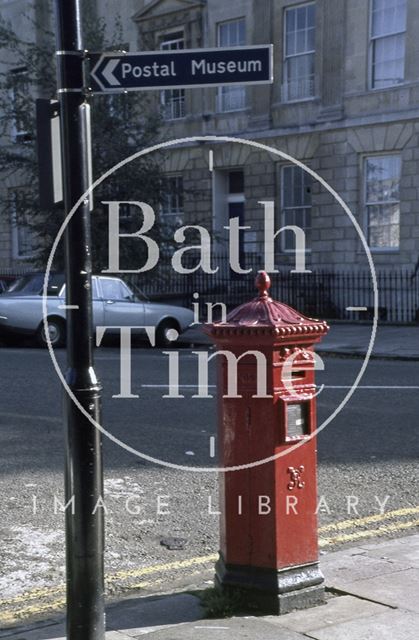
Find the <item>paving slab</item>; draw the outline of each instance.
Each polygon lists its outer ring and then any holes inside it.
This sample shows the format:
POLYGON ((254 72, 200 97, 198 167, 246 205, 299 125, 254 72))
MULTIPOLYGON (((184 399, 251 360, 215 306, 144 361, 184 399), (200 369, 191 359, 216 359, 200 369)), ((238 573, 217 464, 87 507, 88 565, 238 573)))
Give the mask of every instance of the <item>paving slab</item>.
POLYGON ((356 550, 349 550, 332 554, 328 557, 321 558, 321 568, 324 575, 327 587, 337 587, 347 582, 353 582, 355 575, 357 581, 391 574, 399 571, 403 571, 413 567, 410 563, 395 560, 393 554, 383 553, 371 556, 368 550, 358 549, 356 550))
MULTIPOLYGON (((133 598, 107 606, 107 629, 106 640, 130 640, 134 637, 138 637, 155 631, 183 623, 199 621, 204 614, 198 597, 183 593, 170 595, 133 598)), ((2 632, 0 636, 2 640, 60 640, 65 638, 65 622, 55 624, 30 626, 2 632)))
POLYGON ((107 610, 107 629, 116 630, 131 638, 146 634, 166 627, 199 620, 204 616, 199 598, 189 594, 176 594, 171 595, 137 598, 130 599, 110 606, 107 610))
POLYGON ((380 615, 346 622, 329 627, 310 632, 305 636, 316 640, 417 640, 418 636, 419 620, 419 615, 406 611, 397 611, 393 610, 380 615))
POLYGON ((360 619, 380 614, 388 611, 388 607, 351 596, 333 597, 324 605, 303 611, 298 611, 281 616, 267 616, 265 620, 274 625, 284 627, 291 630, 302 633, 307 633, 315 630, 332 626, 342 622, 360 619))
POLYGON ((370 558, 390 559, 391 561, 400 563, 411 568, 415 567, 419 569, 419 535, 411 535, 411 536, 397 540, 389 541, 368 545, 365 548, 370 558))
POLYGON ((66 631, 64 622, 46 625, 44 624, 30 625, 23 627, 17 627, 13 629, 2 631, 0 637, 5 640, 65 640, 66 631))
POLYGON ((393 573, 389 576, 378 576, 374 578, 352 582, 335 582, 335 587, 355 596, 372 600, 388 606, 402 608, 411 611, 419 613, 419 571, 416 569, 406 569, 408 570, 393 573))
MULTIPOLYGON (((10 640, 66 640, 65 629, 63 625, 54 625, 49 628, 40 628, 12 633, 14 635, 4 636, 10 640)), ((132 640, 132 636, 128 636, 119 631, 108 631, 106 634, 106 640, 132 640)))
POLYGON ((278 627, 266 622, 263 618, 250 617, 204 620, 196 624, 183 624, 176 627, 154 632, 151 640, 268 640, 303 640, 303 636, 291 630, 284 628, 279 631, 278 627))

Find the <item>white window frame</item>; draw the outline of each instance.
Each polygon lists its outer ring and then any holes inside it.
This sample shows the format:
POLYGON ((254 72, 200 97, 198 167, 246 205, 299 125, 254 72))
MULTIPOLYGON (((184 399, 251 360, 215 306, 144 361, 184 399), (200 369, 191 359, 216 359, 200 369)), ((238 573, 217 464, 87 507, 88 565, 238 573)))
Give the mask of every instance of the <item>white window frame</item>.
MULTIPOLYGON (((292 167, 299 169, 305 174, 308 172, 294 164, 283 164, 280 168, 280 200, 281 204, 280 219, 280 228, 289 225, 286 221, 285 214, 287 210, 305 210, 309 209, 311 215, 313 206, 312 201, 310 206, 301 205, 289 207, 290 206, 285 207, 285 201, 284 197, 285 193, 284 184, 284 177, 285 169, 292 167)), ((287 231, 281 233, 282 239, 281 246, 282 252, 292 255, 296 253, 295 247, 291 249, 286 247, 286 235, 287 231)), ((312 248, 310 243, 305 242, 305 253, 308 254, 312 252, 312 248)), ((306 230, 312 231, 312 223, 309 228, 306 224, 303 229, 307 241, 306 230)))
MULTIPOLYGON (((246 90, 243 85, 230 85, 232 86, 218 87, 216 98, 216 111, 219 113, 228 113, 245 110, 247 101, 246 90), (234 95, 235 93, 242 96, 240 105, 238 106, 230 108, 226 108, 226 102, 225 98, 230 95, 234 95)), ((232 19, 217 23, 216 28, 217 44, 218 48, 225 45, 221 45, 221 27, 231 24, 242 22, 244 23, 245 35, 244 43, 239 43, 235 45, 228 45, 231 46, 244 46, 246 42, 246 30, 247 26, 245 16, 232 19)))
POLYGON ((401 199, 395 200, 386 200, 371 202, 367 202, 367 175, 366 166, 367 160, 371 158, 392 157, 397 157, 399 160, 400 171, 399 176, 399 191, 402 175, 402 157, 400 153, 374 153, 364 155, 361 160, 362 162, 362 171, 363 187, 362 192, 363 200, 364 222, 364 234, 367 240, 368 246, 372 253, 396 253, 400 251, 400 239, 401 217, 401 211, 400 207, 401 203, 401 199), (389 204, 399 204, 399 241, 396 247, 389 246, 383 247, 372 246, 370 242, 369 207, 372 206, 388 205, 389 204))
MULTIPOLYGON (((164 119, 168 121, 179 120, 184 119, 186 115, 185 104, 185 89, 180 88, 178 89, 170 89, 162 90, 160 94, 160 101, 164 119), (169 101, 167 98, 170 96, 169 101)), ((185 45, 185 37, 183 29, 178 29, 161 35, 160 49, 166 51, 183 49, 185 45), (178 47, 171 47, 167 48, 167 45, 171 45, 180 43, 184 46, 178 47), (171 38, 170 36, 174 36, 179 34, 182 33, 182 37, 171 38)))
MULTIPOLYGON (((287 55, 287 14, 292 11, 303 7, 307 7, 311 5, 315 6, 315 10, 317 11, 316 0, 312 1, 290 6, 284 8, 283 21, 283 67, 284 71, 282 87, 282 100, 288 103, 308 101, 313 100, 316 96, 316 86, 315 88, 316 77, 314 72, 313 79, 313 89, 312 94, 307 96, 294 98, 289 98, 289 87, 287 77, 288 76, 287 71, 288 64, 290 59, 307 55, 313 55, 315 63, 316 48, 302 53, 287 55)), ((316 20, 314 27, 316 33, 316 20)))
POLYGON ((10 222, 11 226, 11 236, 12 258, 18 260, 27 260, 33 258, 37 252, 33 246, 35 239, 35 234, 27 227, 20 227, 17 217, 17 210, 16 201, 18 196, 17 194, 22 188, 11 189, 12 193, 11 212, 10 222), (33 247, 26 253, 21 253, 21 246, 20 233, 28 234, 29 241, 25 241, 33 247))
MULTIPOLYGON (((369 5, 369 53, 368 76, 368 85, 370 90, 375 91, 380 91, 391 88, 400 86, 406 82, 405 72, 406 74, 406 42, 407 18, 404 30, 397 30, 393 32, 389 32, 379 36, 373 36, 373 16, 374 0, 370 0, 369 5), (403 72, 403 79, 401 82, 397 82, 393 84, 389 84, 384 87, 378 87, 374 86, 374 46, 376 41, 381 40, 385 40, 386 38, 390 38, 397 35, 405 35, 405 41, 404 63, 403 72)), ((407 4, 408 0, 406 0, 406 17, 407 15, 407 4)))

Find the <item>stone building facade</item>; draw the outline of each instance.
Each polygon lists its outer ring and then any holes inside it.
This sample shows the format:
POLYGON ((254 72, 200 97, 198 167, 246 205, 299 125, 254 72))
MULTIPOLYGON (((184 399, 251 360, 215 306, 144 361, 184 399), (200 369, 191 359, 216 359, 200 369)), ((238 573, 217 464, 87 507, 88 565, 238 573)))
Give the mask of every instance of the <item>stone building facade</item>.
MULTIPOLYGON (((226 251, 229 220, 238 216, 241 225, 250 227, 241 233, 240 255, 260 255, 264 245, 264 208, 261 202, 275 201, 275 230, 285 226, 300 227, 305 231, 307 268, 342 269, 368 268, 361 232, 378 268, 414 268, 419 258, 419 65, 419 39, 415 36, 419 26, 419 3, 415 0, 176 0, 128 0, 123 3, 107 0, 97 2, 97 11, 109 18, 120 13, 129 50, 148 50, 274 44, 274 83, 266 85, 154 91, 155 107, 163 113, 162 140, 208 136, 242 138, 275 148, 318 173, 349 207, 353 220, 326 187, 288 158, 244 144, 219 140, 186 142, 165 152, 165 168, 168 178, 168 194, 159 214, 175 224, 202 224, 212 233, 217 250, 226 251)), ((274 258, 279 266, 295 263, 295 233, 290 229, 277 235, 274 258)), ((17 264, 20 260, 13 255, 2 231, 0 261, 4 266, 17 264)), ((19 5, 18 0, 0 5, 19 5)))
MULTIPOLYGON (((377 267, 415 267, 419 256, 418 192, 419 184, 418 112, 419 86, 419 44, 415 35, 419 19, 419 4, 413 0, 254 0, 207 0, 163 0, 146 3, 134 16, 140 49, 159 49, 164 42, 177 37, 185 48, 263 44, 274 44, 274 81, 272 85, 183 91, 183 107, 176 113, 166 112, 165 139, 199 135, 232 136, 256 141, 282 151, 316 171, 346 203, 359 226, 358 230, 337 200, 322 184, 290 161, 258 149, 234 143, 194 144, 172 152, 167 165, 168 174, 182 176, 184 191, 182 214, 184 222, 203 221, 219 238, 230 217, 239 214, 241 224, 252 228, 243 232, 243 253, 260 252, 263 246, 263 201, 275 201, 276 229, 288 225, 302 226, 306 233, 306 264, 327 269, 367 267, 365 250, 359 234, 363 233, 377 267), (213 153, 213 171, 209 171, 209 148, 213 153)), ((285 231, 278 235, 276 250, 278 264, 294 263, 294 232, 285 231)), ((164 108, 170 103, 171 95, 161 98, 164 108)))

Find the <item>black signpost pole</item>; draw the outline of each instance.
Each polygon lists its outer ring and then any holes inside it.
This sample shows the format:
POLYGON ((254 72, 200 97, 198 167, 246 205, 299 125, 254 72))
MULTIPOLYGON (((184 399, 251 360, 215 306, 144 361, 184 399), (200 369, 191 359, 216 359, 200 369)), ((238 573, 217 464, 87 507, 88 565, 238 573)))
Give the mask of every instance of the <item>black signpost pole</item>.
MULTIPOLYGON (((67 444, 66 465, 66 557, 67 579, 67 637, 71 640, 103 640, 105 636, 103 555, 104 547, 104 517, 100 502, 103 492, 103 481, 101 437, 99 432, 66 393, 65 414, 67 444)), ((89 105, 86 101, 83 88, 83 49, 81 27, 80 0, 55 0, 58 82, 58 92, 60 112, 65 213, 68 214, 81 196, 89 188, 90 165, 90 138, 89 105)), ((91 418, 100 422, 101 389, 93 368, 92 344, 91 257, 90 243, 90 200, 86 197, 69 222, 66 231, 66 272, 67 338, 68 368, 66 377, 67 383, 75 398, 91 418)))

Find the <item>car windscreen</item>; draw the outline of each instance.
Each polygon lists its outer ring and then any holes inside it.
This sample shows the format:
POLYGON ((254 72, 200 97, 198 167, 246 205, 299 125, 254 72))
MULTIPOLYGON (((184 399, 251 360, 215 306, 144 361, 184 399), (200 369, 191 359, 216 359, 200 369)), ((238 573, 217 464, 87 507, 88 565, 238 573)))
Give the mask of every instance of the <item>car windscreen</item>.
MULTIPOLYGON (((43 290, 45 274, 32 274, 20 277, 15 282, 11 284, 7 291, 9 293, 18 293, 28 295, 41 295, 43 290)), ((49 279, 48 288, 48 295, 58 295, 64 282, 64 276, 61 274, 51 274, 49 279)))

